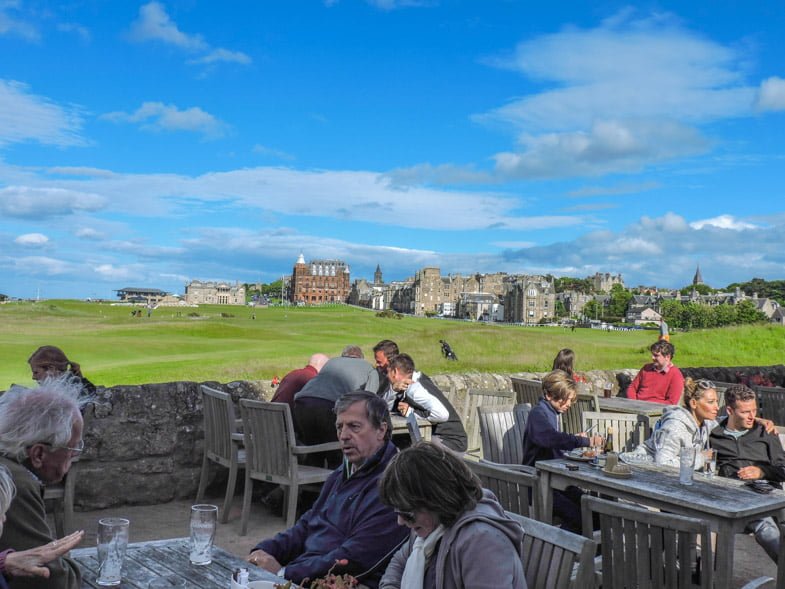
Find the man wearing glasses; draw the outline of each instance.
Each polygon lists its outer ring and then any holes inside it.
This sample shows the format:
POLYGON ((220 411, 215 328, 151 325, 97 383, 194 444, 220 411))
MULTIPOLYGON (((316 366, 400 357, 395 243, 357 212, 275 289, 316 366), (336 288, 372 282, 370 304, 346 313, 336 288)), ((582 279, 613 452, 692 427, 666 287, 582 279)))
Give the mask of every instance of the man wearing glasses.
MULTIPOLYGON (((82 438, 83 422, 77 402, 78 391, 60 379, 43 383, 38 389, 12 389, 0 397, 0 461, 10 472, 16 487, 16 494, 6 514, 6 520, 0 540, 0 551, 11 549, 21 551, 56 542, 47 523, 43 494, 43 486, 61 481, 70 468, 73 458, 81 453, 84 447, 82 438)), ((31 577, 15 577, 12 586, 16 589, 78 589, 81 585, 81 576, 76 563, 66 558, 58 558, 46 564, 48 575, 31 577)))

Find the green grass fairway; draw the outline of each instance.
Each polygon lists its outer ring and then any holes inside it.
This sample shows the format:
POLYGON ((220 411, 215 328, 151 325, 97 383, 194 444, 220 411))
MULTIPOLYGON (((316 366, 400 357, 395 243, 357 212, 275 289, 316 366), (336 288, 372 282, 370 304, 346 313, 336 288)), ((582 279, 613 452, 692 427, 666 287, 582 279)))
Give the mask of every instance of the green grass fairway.
MULTIPOLYGON (((131 317, 131 307, 74 301, 56 300, 0 304, 0 391, 13 383, 31 384, 27 358, 39 345, 59 345, 73 361, 81 363, 84 374, 95 383, 103 386, 182 380, 226 382, 239 379, 266 380, 304 365, 311 353, 322 352, 336 356, 347 343, 359 344, 372 362, 372 346, 381 339, 394 339, 427 373, 546 371, 557 351, 564 346, 576 350, 578 370, 636 368, 648 360, 648 347, 657 336, 653 331, 603 332, 598 330, 508 326, 408 317, 399 320, 376 317, 373 312, 343 306, 319 308, 298 307, 255 309, 255 321, 250 308, 208 305, 197 308, 159 308, 149 317, 131 317), (442 359, 438 339, 446 339, 458 355, 458 363, 442 359), (221 318, 221 312, 235 316, 221 318), (200 317, 187 316, 195 311, 200 317)), ((676 363, 681 366, 722 366, 779 364, 785 359, 785 328, 767 325, 678 333, 671 336, 677 348, 676 363)))

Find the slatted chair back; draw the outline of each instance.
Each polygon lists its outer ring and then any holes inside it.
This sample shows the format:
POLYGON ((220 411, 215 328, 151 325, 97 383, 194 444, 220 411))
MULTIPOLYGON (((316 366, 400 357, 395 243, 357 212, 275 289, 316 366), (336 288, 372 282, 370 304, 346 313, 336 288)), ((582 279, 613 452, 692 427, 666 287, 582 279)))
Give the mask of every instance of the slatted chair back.
POLYGON ((588 411, 583 413, 582 432, 593 426, 597 426, 594 431, 604 436, 611 426, 613 429, 613 452, 628 452, 634 450, 637 446, 650 437, 649 419, 645 415, 588 411))
POLYGON ((507 511, 509 516, 519 522, 524 531, 523 554, 523 563, 528 589, 582 589, 594 587, 594 566, 593 561, 597 543, 592 540, 545 523, 507 511))
POLYGON ((287 527, 293 526, 295 520, 298 495, 301 485, 324 482, 332 473, 331 469, 300 465, 297 459, 298 455, 323 451, 338 448, 337 442, 312 446, 296 446, 290 406, 285 403, 274 403, 245 399, 241 399, 240 403, 247 460, 241 529, 241 536, 246 534, 252 493, 253 479, 284 486, 287 495, 286 522, 287 527))
POLYGON ((469 389, 467 392, 466 402, 461 416, 468 440, 467 452, 477 454, 480 452, 480 435, 479 422, 477 408, 481 406, 488 407, 503 405, 512 403, 515 395, 514 391, 505 391, 482 389, 469 389))
POLYGON ((197 502, 201 501, 206 490, 209 476, 209 461, 215 462, 229 469, 225 499, 220 518, 221 523, 227 523, 232 500, 234 493, 238 471, 245 467, 245 453, 242 447, 242 435, 239 431, 234 405, 230 395, 205 385, 201 385, 204 421, 204 453, 197 496, 197 502))
POLYGON ((539 401, 543 396, 542 385, 541 381, 516 377, 511 377, 512 387, 516 394, 516 402, 520 404, 523 403, 529 403, 532 407, 536 406, 539 401))
POLYGON ((785 388, 781 387, 755 386, 753 388, 757 396, 757 415, 763 418, 772 420, 777 425, 785 425, 785 388))
POLYGON ((508 405, 485 407, 481 406, 477 408, 480 432, 483 459, 493 462, 505 464, 522 464, 523 458, 523 437, 530 407, 526 404, 518 406, 508 405))
POLYGON ((602 589, 622 589, 628 587, 660 587, 672 589, 708 589, 713 586, 713 561, 709 523, 703 520, 668 513, 651 511, 644 508, 584 495, 582 499, 583 532, 585 537, 594 537, 593 524, 594 513, 599 517, 602 558, 600 574, 602 589), (697 562, 696 547, 698 541, 701 547, 700 582, 693 581, 693 564, 697 562))
POLYGON ((479 462, 465 457, 464 462, 479 478, 483 487, 493 492, 504 509, 517 514, 537 519, 540 513, 539 477, 535 468, 522 465, 515 465, 515 468, 507 468, 502 464, 491 463, 484 460, 479 462))
POLYGON ((562 431, 572 434, 576 434, 585 431, 583 428, 582 418, 583 412, 590 411, 596 412, 600 410, 598 396, 591 394, 578 394, 576 400, 566 412, 562 416, 562 431))

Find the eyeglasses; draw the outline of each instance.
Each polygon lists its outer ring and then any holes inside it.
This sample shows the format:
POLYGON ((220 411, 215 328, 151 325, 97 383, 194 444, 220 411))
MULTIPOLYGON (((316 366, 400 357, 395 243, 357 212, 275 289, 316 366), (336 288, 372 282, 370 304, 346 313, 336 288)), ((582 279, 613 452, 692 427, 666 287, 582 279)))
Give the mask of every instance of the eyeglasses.
POLYGON ((706 390, 709 389, 716 389, 716 385, 711 381, 706 379, 701 379, 696 382, 698 388, 706 390))
POLYGON ((407 511, 399 510, 395 509, 394 511, 395 515, 399 517, 403 520, 408 523, 414 523, 416 519, 416 514, 411 511, 407 511))
POLYGON ((76 447, 60 446, 55 446, 50 443, 42 443, 42 445, 50 446, 52 450, 63 449, 68 450, 72 456, 81 454, 84 450, 85 446, 84 440, 80 439, 76 447))

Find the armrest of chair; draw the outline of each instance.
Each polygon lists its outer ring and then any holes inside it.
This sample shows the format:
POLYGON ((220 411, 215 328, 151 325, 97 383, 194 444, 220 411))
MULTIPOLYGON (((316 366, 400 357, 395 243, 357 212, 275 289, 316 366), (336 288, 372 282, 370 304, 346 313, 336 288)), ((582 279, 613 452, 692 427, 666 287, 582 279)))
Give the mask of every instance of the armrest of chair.
POLYGON ((495 467, 520 472, 531 474, 537 474, 537 471, 535 467, 526 465, 516 464, 498 463, 483 459, 479 459, 479 464, 484 464, 495 467))
POLYGON ((741 589, 756 589, 764 587, 775 587, 775 580, 770 577, 759 577, 743 585, 741 589))
POLYGON ((304 455, 306 454, 322 452, 334 450, 339 450, 341 446, 339 441, 305 446, 292 446, 292 452, 296 455, 304 455))
POLYGON ((241 444, 245 443, 244 442, 244 434, 242 433, 234 433, 230 435, 233 442, 237 442, 241 444))

